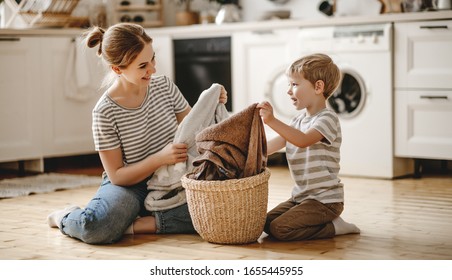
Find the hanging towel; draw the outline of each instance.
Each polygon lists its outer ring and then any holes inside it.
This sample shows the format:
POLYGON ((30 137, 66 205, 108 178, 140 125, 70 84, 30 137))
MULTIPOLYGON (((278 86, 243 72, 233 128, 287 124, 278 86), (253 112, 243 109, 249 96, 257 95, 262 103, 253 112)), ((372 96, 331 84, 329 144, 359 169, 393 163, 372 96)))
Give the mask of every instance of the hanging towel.
POLYGON ((238 179, 253 176, 259 174, 265 170, 267 163, 267 145, 264 127, 263 123, 259 115, 259 110, 256 102, 240 112, 217 124, 209 127, 205 129, 196 136, 196 144, 200 155, 193 162, 194 167, 192 172, 188 177, 199 180, 217 180, 238 179))
POLYGON ((85 52, 82 43, 82 37, 77 37, 72 41, 70 46, 69 51, 68 61, 66 65, 65 78, 65 96, 71 99, 79 101, 84 101, 88 100, 93 97, 97 90, 93 84, 94 84, 91 79, 93 75, 90 69, 90 63, 89 58, 85 52))
POLYGON ((188 160, 183 163, 178 163, 174 165, 166 165, 159 168, 147 182, 148 188, 150 192, 145 200, 146 209, 150 211, 159 211, 173 208, 186 203, 185 195, 185 191, 181 186, 180 180, 182 176, 191 171, 193 167, 192 162, 199 154, 197 150, 195 138, 196 134, 208 127, 228 118, 229 114, 224 104, 218 102, 221 92, 221 85, 217 84, 213 84, 210 88, 202 92, 196 103, 189 113, 180 124, 175 134, 174 143, 186 143, 188 147, 188 160))

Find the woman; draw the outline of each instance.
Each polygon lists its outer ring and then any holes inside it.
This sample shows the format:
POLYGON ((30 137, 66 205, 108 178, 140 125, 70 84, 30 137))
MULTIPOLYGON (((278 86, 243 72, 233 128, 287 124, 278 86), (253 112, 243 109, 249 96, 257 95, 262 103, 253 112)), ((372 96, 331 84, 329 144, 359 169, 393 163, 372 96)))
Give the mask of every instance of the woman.
MULTIPOLYGON (((152 47, 152 40, 140 25, 128 23, 119 23, 105 30, 99 27, 93 27, 86 34, 87 46, 91 48, 98 47, 98 53, 109 66, 112 76, 103 83, 109 86, 97 103, 93 111, 93 134, 95 146, 105 170, 101 186, 95 196, 84 209, 74 206, 54 212, 48 216, 48 222, 51 227, 59 227, 62 233, 90 244, 100 244, 117 242, 124 233, 195 233, 186 204, 165 211, 149 213, 144 207, 144 201, 148 193, 146 181, 161 166, 187 161, 187 145, 182 143, 172 143, 178 125, 190 111, 190 106, 177 87, 166 76, 152 76, 156 71, 155 53, 152 47)), ((227 92, 222 88, 219 102, 227 103, 227 92)))

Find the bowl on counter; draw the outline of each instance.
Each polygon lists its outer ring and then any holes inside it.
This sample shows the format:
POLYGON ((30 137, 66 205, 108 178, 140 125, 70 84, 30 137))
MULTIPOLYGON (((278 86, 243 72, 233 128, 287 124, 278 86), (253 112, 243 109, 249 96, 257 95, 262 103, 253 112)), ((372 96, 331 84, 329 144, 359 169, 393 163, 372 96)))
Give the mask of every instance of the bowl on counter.
POLYGON ((291 11, 289 10, 275 10, 273 11, 267 11, 262 14, 261 19, 261 20, 265 20, 282 19, 289 19, 291 15, 291 11))

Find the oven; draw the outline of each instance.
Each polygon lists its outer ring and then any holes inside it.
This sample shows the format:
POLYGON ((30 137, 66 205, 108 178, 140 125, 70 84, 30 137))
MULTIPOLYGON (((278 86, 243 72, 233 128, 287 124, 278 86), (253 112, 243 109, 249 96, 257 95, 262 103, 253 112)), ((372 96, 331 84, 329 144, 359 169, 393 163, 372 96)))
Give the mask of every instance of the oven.
POLYGON ((228 101, 226 105, 227 110, 232 112, 232 99, 233 97, 231 83, 231 39, 228 35, 227 37, 218 37, 187 39, 175 39, 173 42, 174 47, 175 77, 175 82, 191 106, 193 107, 202 91, 210 87, 214 83, 222 84, 228 92, 228 101))

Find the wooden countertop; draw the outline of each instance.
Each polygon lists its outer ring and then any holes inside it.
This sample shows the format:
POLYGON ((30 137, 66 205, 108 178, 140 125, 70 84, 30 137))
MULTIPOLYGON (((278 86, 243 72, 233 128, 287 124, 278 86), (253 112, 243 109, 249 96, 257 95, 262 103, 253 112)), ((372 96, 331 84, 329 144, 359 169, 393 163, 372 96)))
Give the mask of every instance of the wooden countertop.
MULTIPOLYGON (((312 27, 317 26, 345 25, 364 24, 374 24, 392 22, 401 22, 452 19, 452 9, 445 11, 437 11, 408 13, 383 14, 376 16, 361 16, 327 17, 320 19, 295 19, 231 23, 219 25, 213 24, 204 24, 185 26, 164 27, 147 29, 152 36, 163 35, 169 35, 175 38, 196 37, 200 37, 223 34, 229 34, 235 31, 244 31, 251 30, 255 31, 282 28, 312 27)), ((83 33, 86 29, 70 28, 28 28, 26 29, 0 29, 0 36, 77 36, 83 33)))

